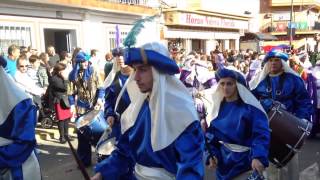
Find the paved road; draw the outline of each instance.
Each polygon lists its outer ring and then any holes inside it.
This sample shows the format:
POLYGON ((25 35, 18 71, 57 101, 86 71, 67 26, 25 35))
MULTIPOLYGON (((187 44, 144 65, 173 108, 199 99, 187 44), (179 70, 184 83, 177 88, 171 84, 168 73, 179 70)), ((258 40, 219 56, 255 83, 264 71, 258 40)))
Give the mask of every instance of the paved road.
MULTIPOLYGON (((71 152, 67 144, 60 144, 58 139, 59 134, 56 126, 52 129, 45 129, 37 128, 37 138, 39 145, 40 152, 39 157, 40 162, 42 170, 43 178, 45 180, 66 180, 64 179, 73 180, 78 180, 83 179, 80 172, 77 168, 77 166, 71 154, 71 152)), ((303 147, 302 151, 299 155, 300 163, 300 172, 309 167, 315 163, 320 163, 320 137, 315 139, 307 140, 303 147)), ((71 134, 74 139, 72 143, 76 148, 77 146, 76 134, 72 133, 71 134)), ((87 169, 90 175, 93 175, 92 167, 87 169)), ((70 128, 70 132, 74 131, 70 128)), ((95 156, 93 156, 93 160, 95 160, 95 156)))

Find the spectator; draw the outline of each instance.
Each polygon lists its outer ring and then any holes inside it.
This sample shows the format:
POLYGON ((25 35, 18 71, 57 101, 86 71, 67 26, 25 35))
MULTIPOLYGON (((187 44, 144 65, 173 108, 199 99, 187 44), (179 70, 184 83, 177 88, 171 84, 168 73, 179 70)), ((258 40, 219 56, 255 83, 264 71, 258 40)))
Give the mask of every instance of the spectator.
POLYGON ((52 45, 48 46, 47 51, 47 52, 49 56, 49 64, 52 69, 55 65, 60 59, 58 55, 56 54, 55 49, 52 45))
POLYGON ((20 56, 17 62, 17 66, 18 70, 15 75, 14 78, 18 86, 31 96, 36 103, 42 103, 38 100, 40 100, 40 98, 44 93, 44 89, 41 88, 37 86, 36 85, 35 81, 33 81, 27 72, 28 62, 26 58, 25 60, 25 56, 20 56))
POLYGON ((38 73, 40 65, 40 61, 38 57, 39 56, 33 55, 32 54, 29 58, 30 67, 27 71, 27 73, 34 82, 35 82, 38 87, 43 88, 43 86, 41 86, 40 82, 40 78, 38 73))
POLYGON ((5 68, 6 72, 12 76, 13 77, 14 77, 17 70, 17 63, 16 61, 20 55, 20 51, 19 47, 15 45, 11 45, 10 47, 9 45, 8 51, 8 55, 9 56, 5 57, 7 64, 7 66, 5 68))
POLYGON ((105 77, 107 77, 111 71, 113 66, 112 60, 113 58, 112 54, 109 52, 105 55, 106 65, 105 63, 104 69, 105 77))
POLYGON ((66 142, 65 137, 68 136, 68 132, 70 119, 72 115, 71 116, 70 108, 63 107, 60 102, 63 102, 63 98, 68 96, 67 95, 67 80, 66 82, 64 75, 63 77, 63 72, 66 68, 66 65, 62 63, 57 63, 54 68, 52 75, 52 78, 50 82, 50 90, 53 96, 53 98, 54 108, 56 113, 56 117, 58 121, 58 127, 60 136, 59 141, 60 139, 60 143, 64 144, 66 142))

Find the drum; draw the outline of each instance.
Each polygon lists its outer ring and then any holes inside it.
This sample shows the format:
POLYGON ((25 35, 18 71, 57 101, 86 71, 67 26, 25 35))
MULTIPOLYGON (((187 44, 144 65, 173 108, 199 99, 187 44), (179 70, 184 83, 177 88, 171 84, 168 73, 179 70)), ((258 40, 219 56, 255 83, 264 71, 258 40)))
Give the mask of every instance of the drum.
POLYGON ((103 133, 108 127, 108 125, 104 117, 104 111, 98 110, 92 110, 79 117, 76 121, 76 127, 79 131, 82 134, 86 137, 93 146, 97 146, 96 145, 99 139, 103 133))
POLYGON ((118 142, 120 135, 121 137, 121 127, 120 123, 114 123, 111 129, 110 126, 103 134, 98 142, 96 147, 97 155, 97 161, 99 162, 101 161, 111 154, 112 151, 115 150, 116 146, 115 147, 117 140, 118 142))
POLYGON ((269 153, 269 160, 279 168, 284 167, 301 148, 304 142, 305 138, 309 135, 312 128, 312 124, 304 119, 300 119, 283 109, 280 104, 273 107, 268 114, 269 120, 269 126, 271 130, 271 139, 269 153))

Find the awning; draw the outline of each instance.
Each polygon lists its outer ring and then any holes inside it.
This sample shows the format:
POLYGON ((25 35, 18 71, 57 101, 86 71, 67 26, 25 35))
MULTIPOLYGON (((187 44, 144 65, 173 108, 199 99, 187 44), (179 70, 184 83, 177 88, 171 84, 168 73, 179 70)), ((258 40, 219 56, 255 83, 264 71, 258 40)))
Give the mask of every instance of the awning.
POLYGON ((245 36, 241 37, 241 40, 245 41, 248 40, 255 40, 255 39, 259 40, 268 41, 277 40, 277 37, 273 35, 264 33, 245 33, 245 36))
POLYGON ((240 34, 236 32, 217 32, 205 31, 201 31, 185 29, 166 29, 168 30, 164 30, 164 38, 172 38, 191 39, 202 39, 206 40, 211 39, 238 39, 240 38, 240 34))

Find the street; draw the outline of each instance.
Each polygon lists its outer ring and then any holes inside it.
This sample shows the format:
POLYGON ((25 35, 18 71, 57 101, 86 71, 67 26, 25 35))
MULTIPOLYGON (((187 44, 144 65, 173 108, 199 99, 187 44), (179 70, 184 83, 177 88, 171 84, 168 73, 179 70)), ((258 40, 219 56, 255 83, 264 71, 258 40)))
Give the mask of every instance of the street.
MULTIPOLYGON (((58 139, 59 137, 59 133, 56 126, 51 129, 43 129, 38 127, 36 131, 37 135, 38 147, 40 151, 39 157, 43 179, 46 180, 58 180, 73 179, 78 180, 83 179, 81 173, 77 167, 76 163, 73 157, 70 149, 67 143, 65 144, 60 144, 58 139)), ((313 139, 308 139, 305 143, 299 156, 300 164, 300 172, 313 165, 320 162, 320 137, 313 139)), ((70 132, 72 139, 72 143, 75 149, 77 146, 76 134, 73 132, 75 128, 70 128, 69 132, 70 132)), ((93 165, 91 168, 87 168, 89 175, 92 176, 93 174, 93 165)), ((92 158, 94 163, 96 158, 95 153, 93 148, 92 150, 93 154, 92 158)))

